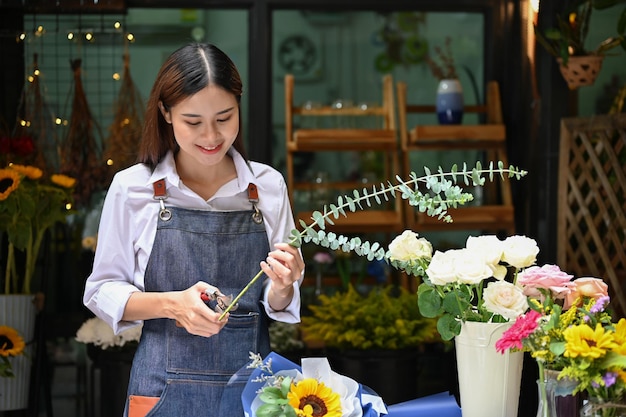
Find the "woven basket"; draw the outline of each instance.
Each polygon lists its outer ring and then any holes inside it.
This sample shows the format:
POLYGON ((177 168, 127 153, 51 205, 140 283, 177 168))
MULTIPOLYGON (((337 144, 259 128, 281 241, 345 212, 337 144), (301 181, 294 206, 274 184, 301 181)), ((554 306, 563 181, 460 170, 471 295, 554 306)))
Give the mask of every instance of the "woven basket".
POLYGON ((595 81, 598 74, 602 66, 604 56, 598 55, 589 55, 587 56, 570 56, 566 66, 563 65, 561 58, 557 58, 561 73, 571 91, 582 86, 592 85, 595 81))

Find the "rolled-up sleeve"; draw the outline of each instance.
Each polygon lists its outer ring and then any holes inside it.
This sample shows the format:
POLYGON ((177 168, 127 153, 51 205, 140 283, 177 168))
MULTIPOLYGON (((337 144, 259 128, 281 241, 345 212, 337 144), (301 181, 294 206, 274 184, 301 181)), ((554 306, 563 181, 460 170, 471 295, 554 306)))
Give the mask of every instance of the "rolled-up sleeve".
MULTIPOLYGON (((116 334, 127 328, 140 324, 140 322, 124 322, 122 319, 127 301, 132 293, 144 289, 139 287, 134 279, 133 273, 136 269, 135 252, 134 246, 136 225, 126 203, 128 192, 121 187, 117 181, 113 181, 107 193, 98 230, 97 245, 92 272, 86 282, 83 300, 85 306, 111 326, 116 334)), ((139 282, 142 288, 144 282, 139 282)))

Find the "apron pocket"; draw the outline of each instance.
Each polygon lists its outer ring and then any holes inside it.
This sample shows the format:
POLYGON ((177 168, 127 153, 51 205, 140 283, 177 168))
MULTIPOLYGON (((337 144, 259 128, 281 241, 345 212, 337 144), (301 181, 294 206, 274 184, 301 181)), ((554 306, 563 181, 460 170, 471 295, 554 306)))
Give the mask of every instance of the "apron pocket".
POLYGON ((258 313, 252 313, 248 315, 230 315, 228 323, 217 335, 207 338, 190 334, 183 328, 178 328, 172 320, 168 324, 167 335, 167 372, 195 375, 215 375, 230 376, 247 363, 250 352, 258 353, 258 330, 260 317, 258 313))

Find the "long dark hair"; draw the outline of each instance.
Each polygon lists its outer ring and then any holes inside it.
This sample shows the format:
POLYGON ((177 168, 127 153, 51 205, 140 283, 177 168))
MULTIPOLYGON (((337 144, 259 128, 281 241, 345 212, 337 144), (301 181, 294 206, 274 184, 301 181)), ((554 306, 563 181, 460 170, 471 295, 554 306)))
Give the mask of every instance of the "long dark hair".
MULTIPOLYGON (((168 110, 181 101, 199 92, 211 83, 218 86, 235 95, 240 107, 243 88, 240 75, 234 63, 223 51, 211 44, 192 43, 182 47, 172 53, 164 63, 159 71, 149 97, 146 107, 142 140, 139 147, 138 162, 144 163, 153 168, 158 164, 168 151, 178 151, 178 146, 175 140, 172 127, 164 118, 159 108, 159 101, 168 110)), ((241 115, 239 121, 239 132, 233 144, 236 149, 246 158, 245 150, 243 145, 241 115)))

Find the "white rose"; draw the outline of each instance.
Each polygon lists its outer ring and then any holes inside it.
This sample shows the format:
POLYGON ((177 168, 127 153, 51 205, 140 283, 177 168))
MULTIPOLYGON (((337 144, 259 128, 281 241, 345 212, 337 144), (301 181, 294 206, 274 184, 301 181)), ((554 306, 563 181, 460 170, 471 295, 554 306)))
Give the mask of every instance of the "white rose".
POLYGON ((501 260, 503 252, 503 242, 496 235, 484 235, 476 237, 474 236, 469 236, 466 242, 466 248, 475 250, 481 253, 486 263, 496 266, 501 260))
POLYGON ((498 281, 489 283, 483 294, 484 305, 487 310, 493 313, 498 314, 510 320, 513 320, 522 315, 528 308, 527 298, 523 293, 522 289, 506 281, 498 281))
POLYGON ((509 237, 504 240, 503 245, 504 250, 502 260, 510 265, 519 269, 531 266, 535 264, 537 255, 539 251, 539 249, 535 240, 524 236, 515 235, 509 237))
POLYGON ((395 261, 393 260, 409 262, 418 259, 431 259, 433 249, 431 244, 426 238, 418 238, 418 234, 410 230, 405 230, 402 234, 398 236, 391 242, 389 246, 390 260, 395 261))
POLYGON ((433 285, 444 285, 455 282, 457 280, 454 260, 455 254, 458 250, 449 250, 445 252, 436 251, 426 271, 428 277, 433 285))
POLYGON ((485 262, 481 252, 465 248, 457 251, 454 260, 454 265, 458 281, 465 284, 478 284, 483 280, 492 276, 492 270, 489 265, 485 262))

